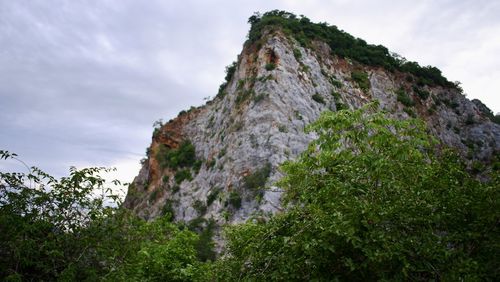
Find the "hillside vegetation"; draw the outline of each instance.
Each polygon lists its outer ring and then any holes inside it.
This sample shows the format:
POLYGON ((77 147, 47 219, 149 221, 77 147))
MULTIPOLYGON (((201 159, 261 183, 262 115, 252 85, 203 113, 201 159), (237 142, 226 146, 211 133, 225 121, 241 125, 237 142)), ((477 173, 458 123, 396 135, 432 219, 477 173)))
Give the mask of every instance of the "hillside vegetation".
POLYGON ((262 36, 264 31, 269 28, 278 27, 286 33, 297 40, 303 47, 309 47, 314 40, 319 40, 327 43, 331 48, 333 53, 344 58, 349 58, 366 65, 373 66, 382 67, 390 71, 399 71, 411 74, 415 77, 418 85, 440 86, 447 87, 459 87, 458 83, 451 82, 446 79, 438 68, 431 66, 422 67, 417 62, 409 61, 399 55, 392 53, 385 47, 381 45, 375 45, 369 44, 362 39, 356 38, 332 25, 325 23, 313 23, 307 17, 301 16, 297 16, 288 12, 275 10, 262 14, 264 15, 256 14, 249 18, 249 22, 251 27, 248 37, 248 42, 251 43, 258 41, 262 36))
MULTIPOLYGON (((500 219, 498 168, 492 168, 490 182, 480 182, 468 173, 459 157, 449 150, 437 150, 436 143, 426 132, 422 123, 413 119, 402 121, 385 118, 384 113, 373 113, 377 106, 372 104, 356 111, 326 112, 308 128, 320 136, 298 160, 285 163, 281 168, 285 176, 278 184, 285 192, 286 210, 264 222, 251 221, 226 228, 227 253, 216 261, 207 260, 207 246, 198 245, 202 238, 182 223, 173 224, 168 216, 149 222, 144 222, 122 209, 105 205, 105 201, 116 200, 105 188, 104 180, 99 176, 100 169, 71 170, 69 177, 57 180, 35 168, 29 174, 0 172, 0 212, 1 240, 0 277, 9 281, 43 280, 178 281, 295 280, 478 280, 499 278, 500 265, 496 256, 500 252, 498 223, 500 219), (103 192, 97 198, 95 190, 103 192)), ((17 158, 12 154, 2 151, 2 159, 17 158)))

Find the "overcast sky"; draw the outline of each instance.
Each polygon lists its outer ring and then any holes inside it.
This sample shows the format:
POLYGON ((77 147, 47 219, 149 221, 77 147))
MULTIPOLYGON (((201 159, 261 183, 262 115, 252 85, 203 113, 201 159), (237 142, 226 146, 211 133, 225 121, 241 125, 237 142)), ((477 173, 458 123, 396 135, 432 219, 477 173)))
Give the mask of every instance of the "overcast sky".
MULTIPOLYGON (((139 170, 139 162, 151 140, 153 122, 158 119, 168 120, 184 109, 203 104, 203 97, 214 96, 223 79, 225 66, 234 61, 241 50, 249 27, 246 20, 255 12, 280 9, 304 15, 316 22, 328 22, 370 43, 383 45, 410 60, 439 67, 450 81, 460 81, 469 98, 479 98, 495 112, 500 112, 500 1, 463 0, 403 1, 294 0, 290 1, 253 0, 243 1, 175 0, 155 1, 130 0, 68 1, 45 0, 37 1, 0 0, 0 149, 18 153, 24 161, 57 176, 65 176, 70 166, 114 166, 118 168, 118 178, 130 182, 139 170)), ((10 169, 15 164, 0 162, 0 169, 10 169)))

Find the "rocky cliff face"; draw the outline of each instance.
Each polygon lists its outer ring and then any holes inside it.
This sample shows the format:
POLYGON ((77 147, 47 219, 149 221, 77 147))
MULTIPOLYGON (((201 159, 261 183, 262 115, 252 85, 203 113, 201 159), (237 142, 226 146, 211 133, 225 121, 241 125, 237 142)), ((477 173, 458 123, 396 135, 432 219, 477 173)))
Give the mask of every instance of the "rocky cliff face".
POLYGON ((280 178, 279 165, 285 161, 297 157, 315 136, 304 133, 304 128, 326 110, 352 109, 374 100, 378 100, 382 109, 399 118, 418 117, 425 120, 433 134, 445 144, 457 148, 473 165, 475 161, 488 162, 500 152, 500 126, 489 120, 481 103, 472 103, 455 88, 447 88, 440 86, 417 86, 413 75, 364 65, 333 55, 328 44, 316 40, 309 49, 302 47, 296 40, 277 29, 269 29, 260 41, 246 44, 238 60, 233 73, 228 75, 228 82, 217 97, 203 106, 181 114, 155 131, 147 159, 129 189, 124 205, 145 218, 153 218, 167 212, 173 213, 175 220, 201 224, 211 219, 217 225, 240 222, 250 218, 258 219, 280 210, 280 190, 272 184, 280 178), (196 161, 189 165, 161 165, 161 155, 184 150, 185 141, 190 141, 195 150, 196 161))

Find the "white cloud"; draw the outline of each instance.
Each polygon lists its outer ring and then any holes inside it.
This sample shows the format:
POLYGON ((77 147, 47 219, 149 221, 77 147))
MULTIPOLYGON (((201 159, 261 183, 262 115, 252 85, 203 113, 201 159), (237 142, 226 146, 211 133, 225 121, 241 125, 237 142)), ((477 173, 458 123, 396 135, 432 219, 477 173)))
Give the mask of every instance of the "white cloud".
POLYGON ((151 140, 151 123, 159 118, 168 120, 187 107, 201 104, 204 97, 215 95, 224 77, 224 67, 234 61, 241 50, 248 28, 247 19, 254 12, 281 9, 304 15, 315 21, 325 21, 373 44, 381 44, 409 59, 424 65, 434 65, 440 68, 450 80, 460 80, 469 98, 479 98, 496 112, 500 112, 500 97, 496 85, 500 78, 500 37, 500 2, 483 0, 366 1, 274 0, 238 1, 223 0, 201 1, 153 1, 114 0, 93 2, 75 0, 69 1, 0 1, 0 115, 0 148, 16 152, 29 164, 37 165, 54 175, 66 175, 68 166, 75 164, 117 166, 126 181, 138 173, 138 160, 151 140))

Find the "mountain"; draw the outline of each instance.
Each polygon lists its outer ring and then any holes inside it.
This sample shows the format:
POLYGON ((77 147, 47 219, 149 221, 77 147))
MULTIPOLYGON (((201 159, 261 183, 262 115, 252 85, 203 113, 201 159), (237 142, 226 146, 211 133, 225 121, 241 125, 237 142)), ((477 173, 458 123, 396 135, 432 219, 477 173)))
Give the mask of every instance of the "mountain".
POLYGON ((129 188, 124 205, 147 220, 168 213, 177 221, 183 221, 195 228, 241 222, 251 218, 259 220, 281 209, 280 202, 281 191, 272 184, 281 177, 278 167, 283 162, 297 157, 316 136, 304 132, 305 127, 318 118, 321 112, 328 110, 356 109, 369 102, 378 101, 380 109, 397 118, 417 117, 425 121, 431 133, 445 145, 456 148, 467 161, 472 172, 480 176, 483 169, 498 156, 500 149, 500 125, 492 122, 495 118, 489 109, 478 100, 471 101, 466 98, 458 84, 448 81, 436 67, 422 67, 390 52, 383 46, 369 44, 325 23, 312 23, 307 18, 280 11, 274 11, 261 15, 254 15, 249 20, 251 27, 248 38, 237 61, 227 68, 227 77, 216 97, 203 106, 184 111, 166 124, 159 124, 153 133, 152 142, 139 173, 129 188))

